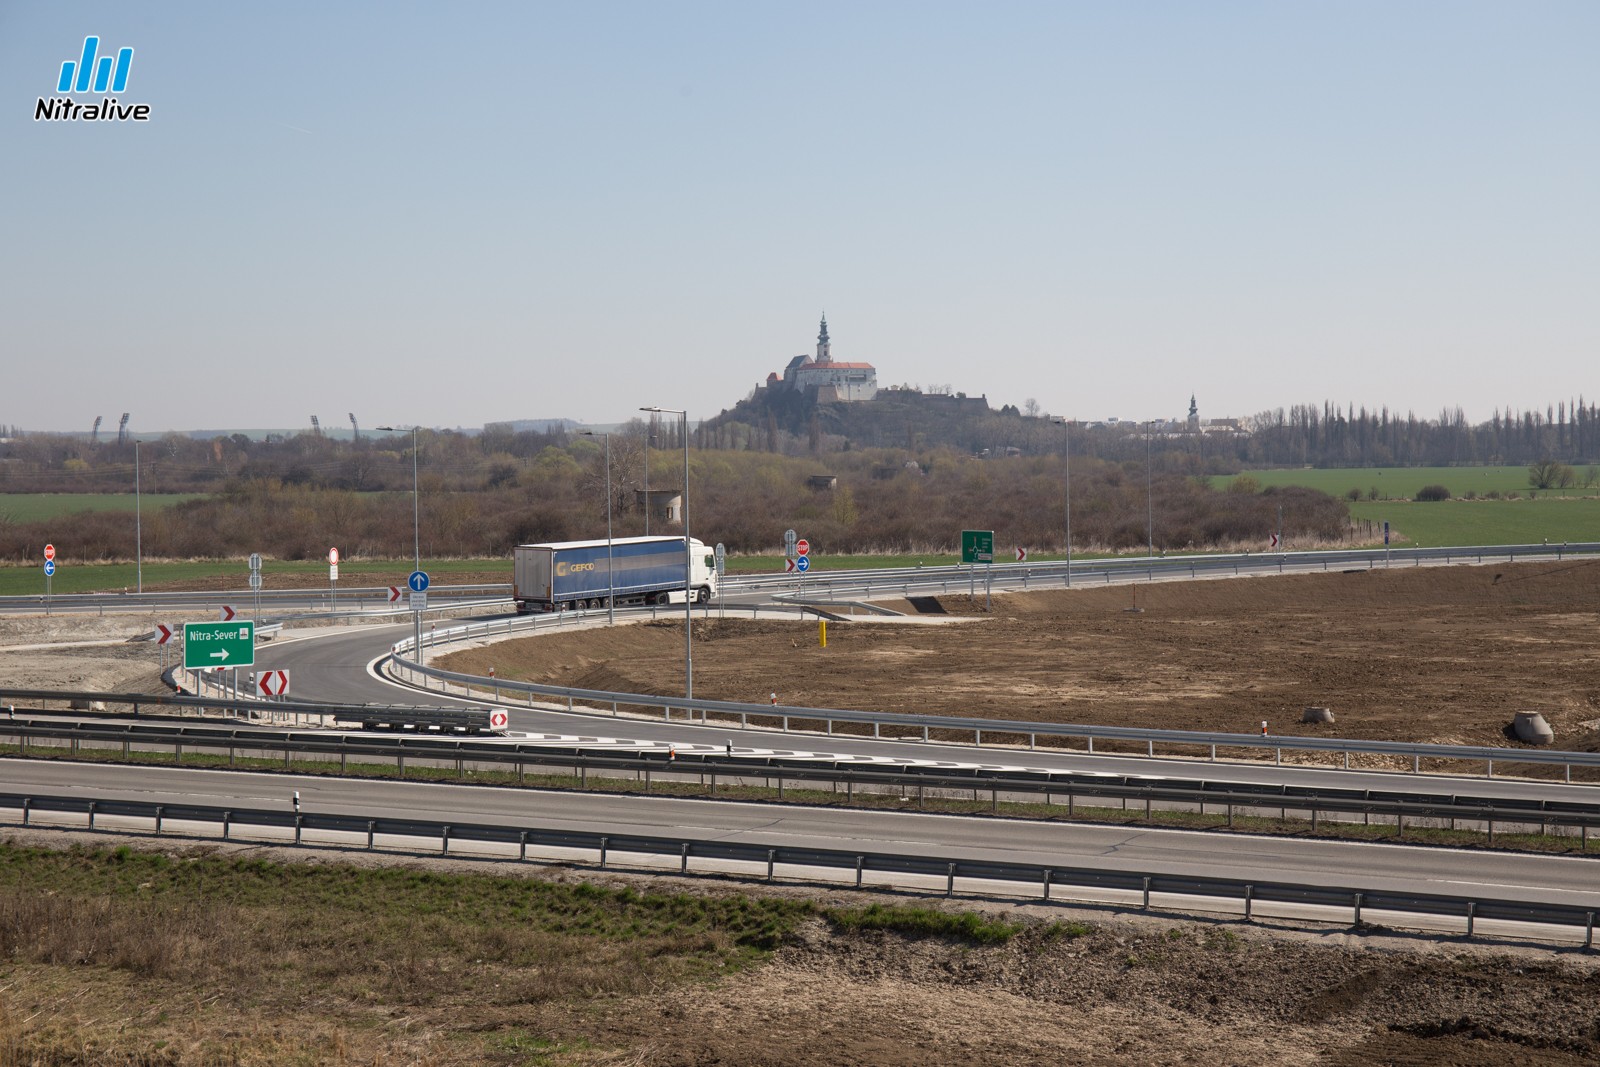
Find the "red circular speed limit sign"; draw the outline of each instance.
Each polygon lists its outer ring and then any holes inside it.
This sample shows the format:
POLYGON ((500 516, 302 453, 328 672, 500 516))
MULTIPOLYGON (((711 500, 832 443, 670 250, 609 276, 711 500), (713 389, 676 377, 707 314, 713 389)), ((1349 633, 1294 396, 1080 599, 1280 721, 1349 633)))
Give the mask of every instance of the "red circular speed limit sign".
POLYGON ((56 551, 53 544, 47 544, 43 549, 44 558, 48 561, 53 561, 56 555, 56 551))
POLYGON ((809 541, 805 539, 801 539, 796 542, 795 549, 797 555, 803 557, 809 555, 809 541))
POLYGON ((328 553, 328 561, 330 565, 337 565, 340 560, 340 555, 339 550, 335 547, 331 547, 328 553))

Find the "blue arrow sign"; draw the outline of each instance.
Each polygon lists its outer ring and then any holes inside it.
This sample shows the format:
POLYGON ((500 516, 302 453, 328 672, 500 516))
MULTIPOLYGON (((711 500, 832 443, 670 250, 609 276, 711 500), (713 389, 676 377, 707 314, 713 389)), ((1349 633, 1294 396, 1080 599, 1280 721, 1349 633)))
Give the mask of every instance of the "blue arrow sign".
POLYGON ((423 592, 427 590, 429 586, 429 577, 426 572, 418 570, 411 573, 408 579, 408 585, 411 590, 415 592, 423 592))
POLYGON ((44 565, 44 572, 47 577, 52 576, 55 572, 56 566, 54 560, 47 560, 44 565))
POLYGON ((810 562, 808 557, 802 556, 795 561, 797 570, 803 573, 809 570, 810 562))

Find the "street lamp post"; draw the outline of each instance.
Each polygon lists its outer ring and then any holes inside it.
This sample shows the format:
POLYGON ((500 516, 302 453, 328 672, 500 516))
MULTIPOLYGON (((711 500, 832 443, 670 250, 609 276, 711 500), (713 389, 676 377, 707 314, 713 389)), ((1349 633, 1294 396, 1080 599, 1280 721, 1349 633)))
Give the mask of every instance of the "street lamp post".
POLYGON ((1154 557, 1153 540, 1153 477, 1151 463, 1151 441, 1153 434, 1153 427, 1147 424, 1146 437, 1147 503, 1147 527, 1148 555, 1154 557))
POLYGON ((686 699, 692 700, 692 639, 691 634, 692 620, 693 576, 689 518, 687 412, 683 409, 670 409, 659 407, 640 407, 641 411, 659 414, 677 414, 682 417, 683 469, 682 521, 685 551, 685 619, 686 648, 685 657, 685 685, 686 699))
MULTIPOLYGON (((413 488, 414 532, 414 571, 420 571, 420 515, 418 469, 419 437, 420 426, 415 425, 409 428, 413 435, 413 488)), ((417 610, 414 614, 414 630, 415 648, 418 664, 423 663, 423 655, 420 624, 421 612, 417 610)), ((379 426, 375 429, 391 432, 404 432, 405 428, 393 426, 379 426)))
POLYGON ((610 475, 609 433, 584 430, 579 433, 588 436, 601 436, 605 443, 606 489, 607 506, 608 594, 607 602, 608 614, 608 624, 615 625, 614 604, 615 593, 613 555, 612 498, 610 475))
POLYGON ((1071 588, 1071 550, 1072 546, 1071 525, 1070 464, 1070 426, 1067 418, 1063 417, 1056 420, 1064 429, 1065 528, 1066 538, 1066 587, 1071 588))
POLYGON ((651 434, 647 427, 644 438, 644 490, 645 500, 644 523, 644 536, 649 537, 649 524, 652 502, 649 489, 649 456, 653 443, 657 441, 657 437, 651 434))
POLYGON ((139 440, 134 440, 135 448, 136 515, 136 572, 137 592, 142 595, 142 516, 140 486, 140 479, 139 440))

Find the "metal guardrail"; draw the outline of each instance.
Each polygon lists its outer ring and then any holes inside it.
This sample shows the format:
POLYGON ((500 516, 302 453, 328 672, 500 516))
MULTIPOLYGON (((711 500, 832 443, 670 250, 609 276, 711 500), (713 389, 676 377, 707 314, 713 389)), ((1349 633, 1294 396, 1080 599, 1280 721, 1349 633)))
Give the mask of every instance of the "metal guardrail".
MULTIPOLYGON (((15 700, 62 701, 71 710, 85 710, 97 706, 130 706, 134 717, 148 716, 150 708, 195 712, 220 711, 247 719, 288 717, 323 718, 370 728, 451 729, 489 730, 491 713, 489 708, 465 709, 455 705, 435 707, 404 705, 312 703, 202 695, 124 693, 0 688, 0 702, 12 702, 8 713, 12 720, 0 719, 0 727, 9 727, 15 716, 15 700)), ((140 728, 135 723, 109 727, 124 730, 140 728)))
MULTIPOLYGON (((1483 825, 1492 844, 1497 826, 1538 826, 1542 835, 1552 827, 1577 830, 1585 853, 1590 829, 1600 827, 1600 804, 1449 793, 1401 792, 1283 784, 1220 783, 1212 780, 1087 772, 908 765, 857 765, 826 757, 751 756, 722 758, 696 753, 637 751, 607 754, 575 746, 459 740, 421 734, 398 737, 346 737, 324 733, 137 723, 75 722, 23 719, 0 721, 0 738, 16 738, 22 755, 39 739, 68 743, 77 755, 82 744, 120 745, 126 758, 132 748, 227 751, 232 766, 237 753, 282 753, 287 766, 294 755, 338 756, 342 773, 351 758, 392 760, 403 777, 407 760, 479 767, 514 766, 520 783, 527 768, 569 768, 582 785, 590 772, 638 775, 648 793, 652 776, 707 776, 714 796, 719 778, 727 783, 777 780, 780 798, 786 783, 845 785, 847 801, 857 787, 915 792, 919 810, 929 792, 987 794, 995 810, 1001 798, 1042 797, 1048 807, 1063 799, 1070 815, 1079 802, 1142 800, 1147 818, 1155 808, 1224 809, 1230 827, 1236 810, 1245 813, 1272 810, 1309 814, 1314 831, 1320 814, 1391 820, 1403 836, 1407 819, 1483 825)), ((382 711, 370 710, 376 721, 385 721, 382 711)))
POLYGON ((1572 782, 1572 767, 1600 770, 1600 753, 1535 749, 1171 730, 905 714, 705 700, 573 688, 470 675, 418 664, 403 657, 413 643, 408 639, 395 644, 387 669, 428 692, 436 681, 447 696, 454 684, 469 698, 508 704, 516 693, 530 706, 536 696, 565 701, 568 711, 583 711, 579 704, 609 705, 614 716, 622 706, 660 712, 670 721, 674 710, 683 712, 685 721, 716 722, 790 732, 794 723, 821 723, 830 736, 838 723, 870 728, 873 739, 884 739, 885 728, 899 733, 891 739, 931 741, 933 731, 972 733, 975 745, 982 746, 984 735, 1024 739, 1032 751, 1042 736, 1084 742, 1087 754, 1094 754, 1096 740, 1144 745, 1146 757, 1155 757, 1158 749, 1206 750, 1214 763, 1219 749, 1270 751, 1281 765, 1284 751, 1342 755, 1342 769, 1349 769, 1349 755, 1385 756, 1410 761, 1413 774, 1423 772, 1426 762, 1467 761, 1484 763, 1487 777, 1493 777, 1495 762, 1563 766, 1565 782, 1572 782))
POLYGON ((306 832, 365 836, 367 850, 377 850, 379 839, 436 840, 441 856, 464 843, 517 847, 518 860, 526 861, 529 847, 594 853, 602 869, 617 855, 677 858, 680 874, 690 874, 690 859, 764 866, 768 883, 776 879, 778 868, 853 872, 856 888, 867 888, 866 875, 943 880, 946 897, 954 897, 957 881, 982 883, 984 893, 1003 892, 1007 886, 1028 885, 1044 901, 1054 900, 1053 891, 1118 892, 1148 911, 1154 896, 1181 899, 1194 911, 1197 898, 1237 903, 1248 922, 1260 903, 1348 911, 1356 927, 1372 912, 1462 919, 1466 936, 1475 936, 1477 921, 1500 921, 1583 932, 1583 947, 1592 948, 1596 908, 1479 895, 1417 894, 1348 885, 1333 886, 1178 875, 1157 871, 1126 871, 1052 864, 1007 863, 981 859, 842 849, 801 848, 767 843, 579 831, 518 823, 503 824, 351 816, 254 807, 175 804, 28 793, 0 793, 0 807, 18 812, 21 825, 32 826, 35 813, 84 814, 88 830, 103 830, 97 819, 109 816, 151 821, 158 836, 173 822, 217 825, 222 840, 233 840, 237 829, 292 831, 294 845, 303 845, 306 832))
MULTIPOLYGON (((1110 557, 1073 560, 1070 568, 1071 582, 1089 584, 1121 581, 1355 569, 1418 565, 1566 558, 1600 553, 1600 543, 1577 542, 1566 544, 1334 550, 1309 552, 1240 553, 1110 557)), ((923 592, 958 593, 975 584, 980 591, 990 579, 995 587, 1028 587, 1032 584, 1066 584, 1069 566, 1063 561, 868 569, 831 572, 812 571, 803 576, 778 574, 730 575, 723 578, 723 593, 782 591, 779 595, 803 595, 809 599, 844 595, 879 596, 923 592)))

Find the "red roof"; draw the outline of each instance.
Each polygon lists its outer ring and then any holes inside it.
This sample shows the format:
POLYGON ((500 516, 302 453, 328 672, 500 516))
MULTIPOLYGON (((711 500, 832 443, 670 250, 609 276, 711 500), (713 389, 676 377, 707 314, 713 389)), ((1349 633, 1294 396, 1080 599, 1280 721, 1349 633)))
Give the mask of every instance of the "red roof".
POLYGON ((799 369, 835 368, 844 369, 875 370, 874 366, 870 363, 858 362, 839 362, 821 363, 813 361, 809 361, 799 369))

